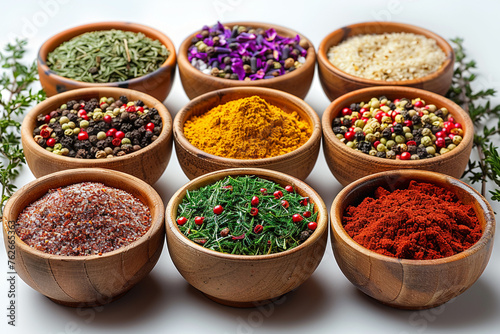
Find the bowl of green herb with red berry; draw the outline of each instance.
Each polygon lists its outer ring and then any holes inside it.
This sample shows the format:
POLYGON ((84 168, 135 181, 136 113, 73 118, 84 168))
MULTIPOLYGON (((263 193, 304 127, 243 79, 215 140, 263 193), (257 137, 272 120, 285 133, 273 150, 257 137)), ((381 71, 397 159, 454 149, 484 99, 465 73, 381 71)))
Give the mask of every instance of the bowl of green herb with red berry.
POLYGON ((279 172, 262 169, 237 168, 213 172, 194 179, 177 191, 167 205, 166 215, 167 242, 171 259, 181 275, 194 287, 211 299, 222 304, 240 307, 250 307, 266 303, 298 287, 313 274, 324 254, 327 238, 327 211, 323 200, 310 186, 295 178, 279 172))
POLYGON ((26 115, 21 127, 21 138, 27 164, 36 178, 55 172, 67 169, 100 167, 125 172, 153 184, 161 177, 169 162, 172 149, 172 121, 169 111, 161 102, 144 93, 132 90, 112 87, 85 88, 62 93, 49 98, 36 106, 26 115))
POLYGON ((61 32, 53 36, 44 43, 39 50, 37 62, 40 83, 48 96, 74 89, 92 87, 117 87, 134 89, 151 95, 161 101, 165 100, 171 89, 175 73, 176 63, 175 47, 171 40, 162 32, 144 25, 127 22, 99 22, 74 27, 61 32))

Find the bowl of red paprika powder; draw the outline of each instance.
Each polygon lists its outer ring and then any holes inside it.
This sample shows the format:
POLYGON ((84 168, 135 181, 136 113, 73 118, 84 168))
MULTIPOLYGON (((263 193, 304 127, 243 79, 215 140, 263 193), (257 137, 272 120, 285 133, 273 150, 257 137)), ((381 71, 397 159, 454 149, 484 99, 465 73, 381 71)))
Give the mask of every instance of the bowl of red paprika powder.
POLYGON ((371 175, 354 182, 342 190, 334 200, 331 211, 332 246, 337 263, 344 274, 356 287, 369 296, 384 304, 400 309, 422 309, 435 307, 444 303, 464 292, 479 278, 488 263, 492 250, 495 227, 494 213, 485 198, 470 186, 452 177, 434 172, 411 170, 399 170, 371 175))

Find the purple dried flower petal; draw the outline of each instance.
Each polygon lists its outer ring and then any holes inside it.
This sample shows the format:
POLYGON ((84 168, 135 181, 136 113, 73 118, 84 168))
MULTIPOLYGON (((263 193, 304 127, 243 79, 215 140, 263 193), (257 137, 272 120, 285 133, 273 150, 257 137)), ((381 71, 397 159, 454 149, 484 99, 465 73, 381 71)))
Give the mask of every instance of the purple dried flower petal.
POLYGON ((238 75, 238 79, 240 80, 244 80, 246 74, 244 69, 243 66, 243 62, 239 61, 241 62, 234 62, 231 67, 232 71, 238 75))
POLYGON ((240 42, 246 42, 251 40, 255 40, 256 39, 256 35, 254 34, 246 33, 244 32, 242 33, 236 37, 236 41, 240 42))
POLYGON ((266 40, 268 41, 272 41, 276 38, 277 34, 276 30, 273 28, 269 28, 271 29, 266 30, 265 35, 266 40))

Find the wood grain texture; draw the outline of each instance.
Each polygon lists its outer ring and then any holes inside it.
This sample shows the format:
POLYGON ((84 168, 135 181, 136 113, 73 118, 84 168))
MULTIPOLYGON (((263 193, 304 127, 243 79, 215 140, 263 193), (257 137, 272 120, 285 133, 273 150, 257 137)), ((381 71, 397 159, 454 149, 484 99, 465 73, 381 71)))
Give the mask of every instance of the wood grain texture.
POLYGON ((492 251, 495 228, 495 216, 486 199, 465 183, 444 174, 414 170, 398 170, 370 175, 352 183, 341 191, 334 200, 330 213, 332 246, 337 263, 347 279, 367 295, 389 306, 405 309, 422 309, 434 307, 444 303, 464 292, 480 277, 488 262, 492 251), (483 230, 482 238, 469 249, 450 257, 433 260, 415 260, 399 259, 382 255, 367 249, 357 243, 347 234, 342 225, 342 217, 345 209, 350 205, 355 205, 381 185, 389 189, 399 189, 408 185, 410 180, 431 183, 450 190, 456 194, 463 203, 473 206, 483 230))
POLYGON ((323 201, 315 191, 303 182, 288 175, 269 170, 261 169, 240 168, 220 171, 208 174, 191 181, 174 194, 167 207, 166 214, 167 243, 172 260, 181 275, 194 287, 202 292, 215 301, 231 306, 244 307, 256 306, 267 302, 296 288, 309 278, 319 264, 323 256, 327 239, 327 212, 323 201), (318 227, 308 240, 299 246, 285 252, 267 255, 248 256, 227 254, 206 249, 185 237, 178 228, 176 222, 177 208, 188 190, 193 190, 220 180, 228 175, 255 175, 278 183, 284 186, 290 184, 303 196, 308 196, 318 212, 318 227))
POLYGON ((125 190, 141 200, 151 211, 152 223, 150 229, 143 237, 127 246, 100 256, 61 256, 44 253, 29 246, 15 236, 16 255, 15 260, 15 268, 19 276, 29 285, 55 302, 72 307, 85 307, 106 304, 121 296, 141 280, 151 271, 158 260, 162 250, 165 238, 164 215, 164 207, 161 198, 151 186, 135 177, 123 173, 105 169, 75 169, 55 173, 35 180, 18 190, 6 204, 3 217, 4 244, 8 246, 9 221, 15 221, 25 207, 45 194, 48 190, 84 181, 101 182, 108 186, 125 190))
POLYGON ((313 109, 302 100, 290 94, 272 89, 257 87, 246 87, 238 88, 234 87, 207 93, 194 99, 178 112, 174 120, 173 130, 177 157, 182 168, 187 177, 191 179, 213 171, 229 168, 264 168, 279 171, 293 176, 303 180, 310 174, 316 162, 319 151, 321 139, 321 123, 319 117, 313 109), (258 95, 270 104, 278 107, 288 113, 297 112, 303 121, 308 122, 312 131, 311 137, 304 145, 293 151, 283 155, 264 159, 235 159, 221 157, 209 154, 192 145, 184 135, 184 123, 191 117, 200 115, 219 105, 238 99, 252 96, 258 95))
POLYGON ((452 176, 459 179, 467 166, 473 143, 474 130, 472 122, 468 114, 454 102, 438 94, 410 87, 385 86, 368 88, 363 89, 346 94, 332 102, 325 111, 322 118, 323 135, 323 151, 328 165, 335 178, 344 186, 362 177, 379 172, 400 169, 418 169, 438 172, 452 176), (343 108, 351 104, 369 100, 373 97, 378 97, 383 95, 391 100, 404 97, 410 99, 420 97, 428 104, 435 104, 438 108, 446 107, 457 122, 461 123, 464 130, 463 141, 453 150, 446 154, 428 159, 414 160, 395 160, 375 157, 353 150, 340 141, 335 135, 332 128, 332 122, 338 116, 343 108))
POLYGON ((454 62, 455 58, 453 49, 446 40, 431 31, 415 26, 407 24, 391 22, 366 22, 352 25, 338 29, 326 36, 321 42, 318 49, 318 71, 321 84, 324 91, 328 98, 332 101, 344 94, 359 89, 374 86, 383 86, 387 85, 396 86, 405 86, 423 89, 443 95, 447 92, 451 84, 454 67, 454 62), (327 55, 330 48, 355 35, 392 33, 395 32, 404 32, 418 34, 436 40, 438 46, 442 49, 446 56, 446 58, 440 69, 424 77, 412 80, 400 81, 386 81, 366 79, 354 76, 339 69, 330 63, 327 55))
POLYGON ((48 39, 41 47, 38 54, 37 63, 39 78, 42 86, 48 96, 52 96, 62 92, 80 88, 97 87, 116 87, 134 89, 148 94, 163 102, 169 94, 174 80, 177 58, 174 44, 166 35, 155 29, 144 25, 127 22, 99 22, 78 26, 61 32, 48 39), (166 61, 155 71, 141 77, 128 80, 122 82, 106 83, 90 83, 74 80, 60 76, 51 70, 46 64, 48 54, 64 42, 87 32, 105 30, 111 29, 116 29, 125 31, 140 32, 152 39, 160 41, 171 52, 166 61))
POLYGON ((191 41, 199 31, 192 34, 185 39, 179 48, 178 61, 180 78, 187 96, 191 99, 208 92, 220 89, 234 87, 264 87, 276 89, 290 93, 301 98, 305 98, 310 88, 314 74, 316 59, 316 54, 315 49, 311 41, 302 35, 290 29, 272 24, 257 22, 231 22, 223 25, 231 28, 236 25, 239 25, 265 29, 274 28, 279 35, 290 37, 300 36, 301 40, 305 40, 308 44, 306 60, 302 67, 290 73, 272 79, 268 79, 249 81, 243 81, 220 78, 205 74, 192 66, 188 59, 188 49, 191 44, 191 41))
POLYGON ((139 178, 153 185, 161 176, 166 168, 170 159, 172 148, 172 119, 169 112, 163 104, 149 95, 136 91, 127 89, 107 87, 100 88, 94 87, 75 90, 54 96, 35 106, 26 116, 22 123, 21 132, 22 144, 28 165, 34 176, 39 177, 62 170, 78 168, 106 168, 124 172, 139 178), (57 155, 47 151, 37 144, 33 138, 33 131, 37 125, 37 115, 46 115, 68 101, 74 99, 82 99, 86 100, 91 98, 112 97, 118 99, 121 95, 125 95, 131 100, 142 100, 148 107, 157 109, 162 119, 163 127, 158 139, 146 147, 138 151, 123 156, 106 159, 80 159, 57 155))

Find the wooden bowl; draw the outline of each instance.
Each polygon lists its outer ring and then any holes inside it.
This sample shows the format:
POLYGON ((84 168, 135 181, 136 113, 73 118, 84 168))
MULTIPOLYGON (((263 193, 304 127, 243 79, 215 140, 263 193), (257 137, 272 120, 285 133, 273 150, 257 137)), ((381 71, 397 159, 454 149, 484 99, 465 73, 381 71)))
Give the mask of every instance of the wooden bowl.
POLYGON ((320 147, 321 131, 320 119, 314 110, 302 100, 290 94, 276 90, 257 87, 234 87, 207 93, 192 100, 178 112, 174 120, 174 139, 177 156, 180 164, 187 177, 191 179, 213 171, 229 168, 265 168, 286 173, 303 180, 307 177, 315 165, 320 147), (190 117, 200 115, 219 105, 242 98, 249 97, 255 95, 259 96, 270 104, 278 107, 287 112, 296 111, 302 119, 308 122, 312 131, 311 137, 305 144, 293 151, 279 156, 260 159, 239 159, 227 158, 209 154, 192 145, 184 135, 184 124, 190 117))
POLYGON ((240 168, 214 172, 200 177, 189 182, 174 194, 167 206, 166 215, 167 244, 172 261, 182 276, 194 287, 202 292, 209 298, 219 303, 231 306, 248 307, 264 304, 298 287, 311 276, 322 259, 326 245, 327 237, 327 212, 323 201, 317 193, 309 186, 303 182, 288 175, 266 169, 240 168), (283 186, 292 185, 300 195, 309 197, 318 213, 317 220, 318 227, 304 243, 284 252, 266 255, 235 255, 223 253, 207 249, 190 240, 181 233, 177 226, 176 220, 177 210, 187 191, 196 189, 213 183, 229 175, 233 176, 242 175, 253 175, 276 182, 283 186))
POLYGON ((434 307, 442 304, 464 292, 478 279, 486 267, 492 251, 495 228, 495 216, 487 200, 467 184, 449 176, 432 172, 413 170, 399 170, 367 176, 349 185, 338 194, 331 207, 331 235, 333 251, 337 262, 344 275, 360 290, 369 296, 389 306, 405 309, 421 309, 434 307), (463 203, 473 207, 478 217, 484 233, 479 241, 470 248, 453 256, 431 260, 419 260, 399 259, 379 254, 358 244, 347 234, 342 225, 342 217, 345 209, 350 205, 356 205, 380 186, 393 189, 407 187, 411 180, 429 183, 445 188, 455 193, 463 203))
POLYGON ((79 26, 65 30, 55 35, 46 41, 41 47, 38 54, 37 63, 40 82, 47 95, 52 96, 59 93, 79 88, 98 87, 102 88, 107 87, 113 87, 128 88, 140 91, 148 94, 161 101, 165 100, 171 89, 175 75, 176 61, 176 57, 175 46, 167 36, 160 31, 144 25, 127 22, 99 22, 79 26), (79 81, 63 77, 58 75, 47 66, 46 62, 48 54, 64 42, 87 32, 106 30, 112 29, 136 32, 140 32, 154 40, 159 40, 169 50, 170 54, 166 61, 155 71, 141 77, 128 80, 122 82, 100 83, 91 83, 79 81))
POLYGON ((163 104, 149 95, 136 91, 122 88, 106 87, 99 88, 95 87, 75 90, 59 94, 48 99, 34 107, 25 117, 21 129, 22 145, 28 166, 36 178, 61 170, 77 168, 90 168, 97 167, 111 169, 124 172, 140 178, 150 184, 154 184, 161 176, 166 168, 169 161, 172 149, 172 119, 169 112, 163 104), (54 154, 47 151, 36 143, 33 138, 33 131, 37 125, 37 116, 41 114, 45 115, 70 100, 74 100, 107 97, 118 99, 121 95, 125 95, 131 100, 142 100, 148 107, 157 109, 162 119, 163 128, 157 140, 141 150, 119 157, 108 159, 80 159, 54 154))
POLYGON ((192 66, 188 59, 188 49, 191 44, 191 40, 200 32, 198 31, 188 36, 182 43, 179 50, 178 62, 181 81, 187 96, 191 99, 208 92, 224 88, 249 86, 252 87, 264 87, 271 88, 287 92, 303 99, 307 94, 310 88, 314 74, 314 70, 316 59, 315 49, 311 41, 297 32, 287 28, 272 24, 257 22, 231 22, 223 25, 230 28, 236 25, 239 25, 265 29, 274 28, 280 36, 294 37, 299 34, 301 39, 307 41, 309 45, 307 52, 306 61, 302 67, 290 73, 271 79, 264 79, 252 81, 243 81, 219 78, 204 73, 192 66))
POLYGON ((331 103, 324 112, 322 120, 323 132, 323 149, 326 161, 331 171, 338 181, 344 186, 362 177, 379 172, 398 169, 418 169, 438 172, 452 176, 459 179, 467 166, 473 143, 474 130, 472 122, 468 114, 460 107, 450 100, 440 95, 426 91, 408 87, 386 86, 361 89, 344 95, 331 103), (435 104, 438 108, 446 107, 457 122, 461 123, 464 131, 463 141, 453 150, 443 155, 427 159, 417 160, 395 160, 375 157, 360 152, 350 148, 340 141, 335 135, 332 128, 332 122, 340 113, 343 108, 353 103, 358 103, 362 101, 368 101, 373 97, 378 97, 383 95, 392 100, 405 97, 409 99, 420 97, 428 104, 435 104))
POLYGON ((405 86, 419 88, 434 92, 443 95, 447 92, 451 84, 454 68, 454 62, 455 58, 453 49, 446 40, 434 33, 423 28, 407 24, 391 22, 380 22, 367 22, 350 25, 336 30, 328 35, 321 41, 318 51, 318 69, 320 81, 324 91, 327 96, 331 101, 346 93, 359 89, 374 86, 383 86, 387 85, 396 86, 405 86), (350 37, 355 35, 374 34, 392 33, 395 32, 402 32, 418 34, 436 40, 438 46, 442 49, 446 56, 446 58, 441 67, 435 72, 421 78, 411 80, 399 81, 387 81, 366 79, 349 74, 335 67, 328 59, 328 52, 331 47, 339 44, 350 37))
POLYGON ((104 169, 78 169, 59 172, 34 180, 17 191, 6 204, 3 214, 4 243, 9 254, 15 243, 15 269, 21 279, 31 287, 57 303, 74 307, 85 307, 106 304, 120 297, 146 276, 154 267, 162 251, 164 240, 164 208, 162 200, 153 188, 141 180, 123 173, 104 169), (80 182, 100 182, 108 186, 124 190, 138 198, 150 208, 152 220, 151 227, 144 236, 127 246, 102 255, 78 256, 51 255, 30 247, 15 235, 13 224, 25 207, 45 194, 50 189, 71 185, 80 182))

